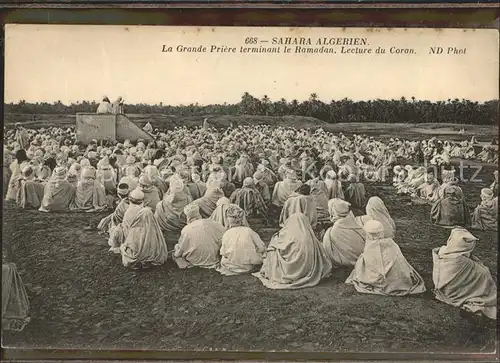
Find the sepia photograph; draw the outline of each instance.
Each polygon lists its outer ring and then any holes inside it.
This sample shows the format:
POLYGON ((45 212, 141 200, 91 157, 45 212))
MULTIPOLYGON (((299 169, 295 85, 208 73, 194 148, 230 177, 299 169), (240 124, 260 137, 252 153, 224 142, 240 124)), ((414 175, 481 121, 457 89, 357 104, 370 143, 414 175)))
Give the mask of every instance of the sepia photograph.
POLYGON ((492 353, 497 347, 498 168, 499 98, 499 32, 489 29, 139 26, 6 24, 5 33, 2 258, 2 347, 16 349, 59 349, 252 352, 383 352, 492 353))

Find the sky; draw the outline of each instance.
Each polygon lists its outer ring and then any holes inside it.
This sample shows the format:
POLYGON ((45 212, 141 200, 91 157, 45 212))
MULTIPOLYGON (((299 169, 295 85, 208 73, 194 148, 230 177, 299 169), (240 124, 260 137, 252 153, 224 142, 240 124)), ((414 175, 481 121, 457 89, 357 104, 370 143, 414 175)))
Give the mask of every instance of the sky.
POLYGON ((59 100, 66 104, 82 100, 99 101, 104 94, 113 99, 121 95, 128 103, 160 103, 173 105, 195 103, 238 103, 244 91, 258 97, 266 95, 274 101, 281 98, 305 100, 314 92, 324 101, 346 98, 360 100, 411 97, 433 101, 462 98, 478 101, 498 99, 499 69, 498 31, 494 30, 426 29, 387 29, 369 30, 362 28, 299 28, 201 27, 52 25, 19 25, 7 24, 5 31, 5 102, 51 102, 59 100), (267 54, 162 52, 163 46, 207 46, 249 47, 244 42, 249 37, 269 41, 261 44, 271 48, 272 37, 310 37, 314 43, 317 38, 359 37, 367 39, 369 49, 386 48, 387 54, 340 54, 340 46, 336 47, 337 54, 267 54), (415 55, 388 54, 391 47, 414 49, 415 55), (444 54, 429 54, 429 47, 444 47, 444 54), (465 54, 446 54, 448 48, 466 49, 465 54))

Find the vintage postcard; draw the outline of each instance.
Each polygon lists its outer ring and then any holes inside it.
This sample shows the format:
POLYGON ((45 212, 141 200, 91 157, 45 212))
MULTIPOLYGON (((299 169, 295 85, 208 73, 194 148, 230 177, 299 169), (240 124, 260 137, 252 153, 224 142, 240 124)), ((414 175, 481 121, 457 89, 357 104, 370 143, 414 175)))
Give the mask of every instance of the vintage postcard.
POLYGON ((3 185, 2 345, 8 348, 140 349, 162 351, 390 352, 491 353, 496 349, 499 74, 499 35, 497 30, 457 29, 114 26, 9 24, 5 28, 5 77, 3 185))

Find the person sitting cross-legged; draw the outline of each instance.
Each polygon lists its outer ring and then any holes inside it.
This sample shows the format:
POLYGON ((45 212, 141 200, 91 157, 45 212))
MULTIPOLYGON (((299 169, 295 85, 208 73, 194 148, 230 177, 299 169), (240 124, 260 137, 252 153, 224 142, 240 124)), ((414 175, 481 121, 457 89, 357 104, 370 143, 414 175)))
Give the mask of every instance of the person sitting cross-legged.
POLYGON ((217 270, 224 275, 236 275, 249 273, 254 271, 256 267, 262 264, 262 259, 266 252, 266 248, 259 235, 250 228, 244 224, 245 213, 242 209, 235 205, 231 205, 227 211, 227 216, 229 224, 229 228, 224 234, 222 238, 222 245, 220 250, 221 260, 220 266, 217 270))
POLYGON ((373 219, 368 221, 364 224, 363 228, 367 236, 365 247, 362 253, 358 259, 353 270, 345 283, 354 285, 356 291, 363 293, 384 295, 389 296, 401 296, 422 293, 426 291, 423 279, 413 267, 411 266, 403 255, 399 247, 391 237, 384 237, 386 231, 383 224, 373 219))
POLYGON ((173 259, 180 269, 198 267, 212 269, 216 268, 220 262, 219 253, 225 228, 219 223, 210 219, 202 219, 198 205, 193 202, 184 208, 184 213, 187 219, 187 224, 182 230, 178 243, 174 246, 173 259))

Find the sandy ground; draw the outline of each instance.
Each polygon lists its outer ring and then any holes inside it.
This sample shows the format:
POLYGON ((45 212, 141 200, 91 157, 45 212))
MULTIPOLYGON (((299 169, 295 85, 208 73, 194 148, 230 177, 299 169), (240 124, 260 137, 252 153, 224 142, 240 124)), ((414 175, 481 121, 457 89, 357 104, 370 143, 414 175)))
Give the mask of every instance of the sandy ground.
MULTIPOLYGON (((494 323, 485 319, 468 320, 460 316, 458 309, 435 300, 433 296, 431 249, 445 244, 450 231, 429 224, 429 206, 409 206, 404 198, 397 197, 389 185, 367 185, 368 194, 381 196, 396 222, 397 232, 395 240, 408 260, 424 278, 428 292, 419 296, 407 297, 388 297, 360 294, 344 282, 350 271, 341 268, 317 287, 294 291, 275 291, 264 288, 257 278, 250 276, 224 277, 216 272, 199 269, 179 270, 170 261, 162 267, 140 272, 129 271, 122 266, 119 255, 109 254, 105 239, 94 231, 82 230, 90 222, 98 222, 105 214, 48 214, 21 211, 10 205, 5 206, 3 224, 3 240, 12 246, 14 260, 28 289, 32 321, 22 333, 4 333, 3 344, 7 346, 49 348, 54 347, 100 349, 124 348, 178 350, 340 351, 487 352, 492 351, 496 337, 494 323)), ((493 232, 472 231, 479 239, 475 253, 496 276, 498 235, 493 232)), ((478 203, 480 188, 490 184, 494 167, 490 166, 481 171, 482 182, 461 184, 471 208, 478 203)), ((250 220, 251 225, 267 244, 277 227, 277 220, 272 221, 272 228, 264 228, 262 221, 250 220)), ((171 249, 178 236, 169 233, 167 243, 171 249)))

